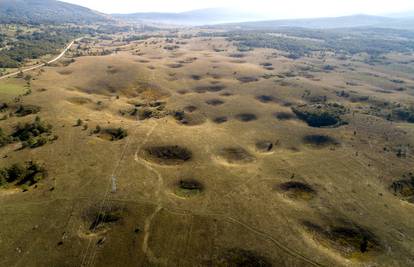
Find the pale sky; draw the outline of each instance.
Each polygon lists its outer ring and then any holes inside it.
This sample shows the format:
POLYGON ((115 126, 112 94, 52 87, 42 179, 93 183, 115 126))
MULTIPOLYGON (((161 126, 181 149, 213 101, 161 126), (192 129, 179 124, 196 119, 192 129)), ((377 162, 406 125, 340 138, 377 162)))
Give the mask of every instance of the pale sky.
POLYGON ((359 14, 379 15, 409 11, 414 11, 414 0, 310 0, 203 0, 103 0, 63 0, 63 1, 81 5, 106 13, 123 13, 146 12, 181 12, 196 9, 222 7, 237 7, 240 9, 271 15, 275 19, 320 17, 359 14))

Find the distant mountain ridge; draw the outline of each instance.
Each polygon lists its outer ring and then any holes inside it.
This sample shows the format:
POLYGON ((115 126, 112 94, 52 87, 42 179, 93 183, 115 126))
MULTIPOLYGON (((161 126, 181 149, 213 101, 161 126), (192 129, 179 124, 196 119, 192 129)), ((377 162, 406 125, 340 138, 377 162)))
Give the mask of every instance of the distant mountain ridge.
POLYGON ((259 15, 248 12, 223 8, 210 8, 208 9, 201 9, 178 13, 165 13, 153 12, 143 13, 121 14, 112 14, 112 16, 118 19, 126 20, 132 22, 154 22, 167 24, 186 25, 190 25, 194 26, 198 25, 226 23, 246 21, 257 20, 261 17, 259 15))
POLYGON ((254 28, 267 29, 282 27, 297 27, 321 29, 338 28, 368 27, 374 26, 385 25, 397 22, 399 20, 391 18, 376 16, 365 15, 361 14, 362 15, 357 15, 337 17, 318 18, 302 19, 278 20, 261 21, 249 22, 244 22, 232 24, 228 24, 231 26, 246 27, 254 29, 254 28))
POLYGON ((0 0, 0 23, 90 23, 108 20, 108 16, 89 9, 84 7, 54 0, 0 0))
POLYGON ((254 13, 236 9, 222 8, 217 8, 201 9, 178 13, 161 13, 157 12, 124 14, 114 14, 110 15, 101 13, 84 7, 55 0, 0 0, 0 23, 25 23, 34 24, 45 23, 58 24, 63 23, 88 24, 100 22, 119 20, 130 22, 147 23, 153 23, 190 26, 217 25, 218 27, 252 29, 270 29, 284 27, 296 27, 322 29, 339 28, 370 27, 403 29, 414 30, 414 10, 386 16, 359 15, 336 17, 301 19, 275 20, 264 17, 254 13))
POLYGON ((281 27, 297 27, 321 29, 340 28, 369 27, 399 28, 404 29, 410 29, 414 30, 414 12, 401 13, 398 17, 375 16, 362 14, 356 15, 336 17, 311 18, 307 19, 295 19, 275 20, 261 17, 256 14, 249 14, 246 12, 234 10, 217 8, 215 9, 204 9, 178 13, 144 13, 122 14, 111 14, 115 18, 132 22, 152 22, 168 24, 195 26, 212 25, 220 25, 224 24, 229 27, 245 27, 253 29, 269 29, 281 27), (412 17, 407 16, 412 13, 412 17))

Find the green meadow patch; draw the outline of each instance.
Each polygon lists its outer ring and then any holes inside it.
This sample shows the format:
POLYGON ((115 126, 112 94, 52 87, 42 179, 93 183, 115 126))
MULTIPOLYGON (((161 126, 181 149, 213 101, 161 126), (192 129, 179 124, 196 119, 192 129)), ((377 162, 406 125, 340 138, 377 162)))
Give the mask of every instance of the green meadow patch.
POLYGON ((25 87, 26 85, 25 81, 16 79, 3 79, 5 80, 0 80, 0 95, 12 96, 16 96, 25 93, 27 88, 25 87))

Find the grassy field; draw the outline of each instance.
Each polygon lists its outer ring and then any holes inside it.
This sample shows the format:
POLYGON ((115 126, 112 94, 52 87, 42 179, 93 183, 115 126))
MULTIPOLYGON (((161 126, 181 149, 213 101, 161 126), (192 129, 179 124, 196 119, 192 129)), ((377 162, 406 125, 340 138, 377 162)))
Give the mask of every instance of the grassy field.
MULTIPOLYGON (((189 33, 183 30, 171 38, 155 37, 137 41, 94 40, 80 44, 82 53, 72 48, 73 60, 67 59, 32 74, 31 93, 4 112, 16 114, 0 122, 1 127, 6 134, 13 134, 17 124, 36 121, 36 115, 52 127, 44 145, 34 148, 20 148, 19 142, 13 141, 0 148, 0 168, 32 160, 37 162, 47 170, 47 176, 28 188, 12 183, 0 189, 1 266, 362 266, 411 266, 414 253, 412 235, 414 185, 410 181, 413 163, 414 127, 404 114, 414 105, 414 79, 402 71, 401 55, 389 53, 390 65, 371 65, 358 58, 339 59, 331 54, 290 59, 281 51, 262 47, 240 53, 238 45, 222 37, 178 37, 189 33), (119 127, 127 132, 127 137, 116 133, 119 127), (99 54, 103 48, 111 52, 106 55, 99 54), (18 105, 32 112, 20 112, 18 105)), ((16 79, 0 81, 0 91, 23 93, 25 81, 16 79)), ((407 60, 414 59, 413 54, 403 56, 407 60)), ((0 102, 9 100, 1 95, 0 102)))
POLYGON ((27 89, 25 80, 19 79, 2 79, 4 80, 0 80, 0 94, 5 96, 8 97, 13 96, 17 96, 24 93, 27 89))

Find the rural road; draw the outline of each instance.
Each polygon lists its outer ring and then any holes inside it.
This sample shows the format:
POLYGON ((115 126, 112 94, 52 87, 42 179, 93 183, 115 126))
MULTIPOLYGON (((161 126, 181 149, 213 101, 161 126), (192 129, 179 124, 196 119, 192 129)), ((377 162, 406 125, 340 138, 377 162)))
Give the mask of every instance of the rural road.
POLYGON ((51 60, 46 63, 44 63, 34 66, 30 67, 26 69, 8 74, 0 77, 0 80, 15 76, 21 72, 23 73, 37 69, 42 67, 46 65, 46 64, 50 64, 55 62, 60 59, 61 59, 74 43, 76 41, 78 41, 82 39, 83 38, 79 38, 72 41, 71 42, 58 56, 51 60))

